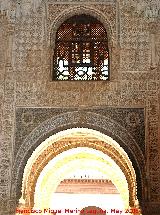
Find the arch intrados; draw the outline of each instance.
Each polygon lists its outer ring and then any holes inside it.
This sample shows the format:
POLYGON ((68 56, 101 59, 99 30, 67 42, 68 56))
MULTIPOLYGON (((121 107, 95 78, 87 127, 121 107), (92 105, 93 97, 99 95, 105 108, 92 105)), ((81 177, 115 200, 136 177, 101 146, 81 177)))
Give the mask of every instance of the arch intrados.
MULTIPOLYGON (((93 144, 92 141, 85 141, 84 143, 84 140, 78 143, 79 144, 71 143, 66 145, 64 140, 63 144, 61 139, 60 143, 58 140, 55 144, 54 142, 49 150, 49 148, 44 150, 44 154, 46 155, 44 160, 43 156, 40 155, 38 159, 42 161, 41 163, 34 163, 33 167, 28 178, 28 181, 30 181, 32 185, 33 186, 28 185, 26 187, 24 181, 23 184, 23 188, 24 190, 24 187, 26 191, 31 191, 32 189, 32 196, 30 200, 28 200, 28 202, 32 202, 33 205, 34 197, 33 198, 34 193, 35 185, 40 173, 49 160, 53 159, 54 157, 55 156, 64 151, 71 148, 81 146, 89 146, 89 147, 97 149, 105 153, 106 153, 115 160, 125 174, 129 185, 129 189, 133 191, 132 192, 135 198, 136 193, 135 192, 137 191, 134 191, 135 187, 133 187, 133 184, 136 179, 135 180, 135 175, 129 173, 128 169, 134 168, 132 167, 133 166, 129 167, 130 160, 129 162, 126 162, 126 158, 125 160, 119 150, 117 154, 117 149, 108 145, 108 149, 106 149, 106 147, 107 143, 102 141, 100 142, 97 141, 96 144, 93 144), (51 150, 51 148, 56 147, 56 143, 59 146, 58 149, 57 153, 55 155, 51 150), (62 144, 64 147, 61 148, 62 144), (37 170, 36 172, 34 171, 37 170), (123 161, 122 159, 123 157, 123 161), (34 174, 34 178, 33 176, 34 174)), ((130 200, 130 202, 133 202, 133 195, 130 200)), ((25 195, 25 191, 23 190, 23 195, 24 193, 25 195)))
MULTIPOLYGON (((122 149, 119 144, 110 137, 101 133, 101 132, 92 129, 84 128, 72 128, 70 129, 64 130, 59 132, 54 135, 51 136, 41 143, 33 152, 30 158, 27 163, 26 167, 30 167, 33 163, 44 150, 53 143, 55 142, 56 144, 59 140, 63 141, 63 139, 67 138, 65 137, 70 138, 70 136, 77 134, 80 135, 80 132, 83 138, 84 134, 87 135, 86 137, 88 138, 88 135, 92 135, 92 138, 97 138, 95 139, 100 140, 105 142, 109 145, 113 145, 116 150, 118 149, 120 153, 124 155, 123 156, 127 157, 127 158, 129 161, 131 163, 126 152, 123 150, 122 149)), ((26 177, 26 172, 25 170, 23 176, 26 177)))
MULTIPOLYGON (((73 148, 64 152, 63 152, 57 156, 57 160, 56 158, 50 161, 45 167, 42 171, 39 178, 38 179, 36 185, 35 199, 35 203, 39 202, 39 205, 35 205, 35 207, 39 207, 42 203, 40 198, 40 203, 38 197, 42 195, 43 200, 45 201, 43 202, 45 206, 47 205, 50 199, 49 193, 52 191, 51 193, 53 193, 60 182, 62 180, 66 177, 66 172, 67 174, 70 172, 74 172, 74 169, 80 168, 84 168, 84 163, 86 159, 85 167, 89 168, 96 169, 96 167, 99 167, 99 171, 105 175, 106 178, 106 173, 115 185, 120 192, 120 193, 123 197, 126 207, 128 207, 129 194, 128 185, 126 178, 124 174, 118 165, 108 156, 100 151, 98 151, 92 148, 84 147, 84 151, 83 152, 83 147, 73 148), (43 196, 42 194, 44 189, 49 192, 47 192, 47 197, 43 196), (55 177, 58 180, 54 180, 54 186, 52 182, 55 177), (91 165, 92 162, 94 162, 94 166, 91 165), (83 162, 79 162, 79 160, 83 160, 83 162), (76 162, 76 166, 72 164, 76 162), (43 185, 43 190, 42 187, 41 182, 43 185), (41 191, 39 193, 39 187, 41 191), (122 193, 122 188, 124 189, 122 193), (120 185, 123 184, 123 187, 120 185), (60 174, 58 173, 60 170, 60 174), (72 154, 69 153, 72 152, 72 154)), ((50 205, 47 206, 50 207, 50 205)))

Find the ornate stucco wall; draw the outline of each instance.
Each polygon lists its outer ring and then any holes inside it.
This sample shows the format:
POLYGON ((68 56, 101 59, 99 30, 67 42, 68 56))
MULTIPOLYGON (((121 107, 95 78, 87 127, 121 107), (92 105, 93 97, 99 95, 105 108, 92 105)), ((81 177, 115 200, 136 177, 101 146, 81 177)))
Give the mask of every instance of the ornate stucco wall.
POLYGON ((16 161, 15 156, 15 149, 18 149, 15 135, 17 131, 16 118, 17 109, 21 107, 28 108, 78 108, 80 109, 93 107, 136 108, 143 108, 145 112, 145 149, 144 153, 146 173, 147 195, 143 204, 146 205, 144 214, 160 214, 160 118, 160 16, 160 4, 158 0, 147 1, 117 0, 99 0, 85 1, 81 0, 77 1, 65 0, 0 0, 0 75, 0 174, 0 214, 7 215, 11 215, 15 207, 16 199, 12 198, 13 191, 12 184, 13 166, 16 161), (110 81, 102 82, 53 82, 51 79, 51 64, 56 28, 67 18, 78 13, 84 13, 92 15, 98 18, 104 25, 108 33, 111 58, 111 76, 110 81))

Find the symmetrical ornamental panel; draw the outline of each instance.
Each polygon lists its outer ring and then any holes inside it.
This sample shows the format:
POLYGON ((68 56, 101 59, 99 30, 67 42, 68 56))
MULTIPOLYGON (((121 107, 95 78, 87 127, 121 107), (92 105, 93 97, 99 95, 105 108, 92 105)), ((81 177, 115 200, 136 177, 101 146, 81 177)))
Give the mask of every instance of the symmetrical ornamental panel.
MULTIPOLYGON (((160 210, 158 203, 160 200, 160 158, 159 143, 160 139, 158 131, 159 123, 159 102, 158 98, 159 94, 160 66, 160 51, 159 10, 159 0, 148 1, 98 0, 73 0, 23 0, 18 1, 8 0, 1 0, 0 29, 1 46, 0 57, 0 87, 1 109, 0 116, 1 124, 0 128, 1 134, 1 140, 0 149, 1 155, 0 178, 1 182, 0 189, 0 208, 3 214, 9 214, 13 211, 15 198, 9 195, 17 192, 13 184, 11 192, 11 167, 15 175, 19 165, 12 164, 18 152, 19 147, 23 149, 19 158, 24 156, 25 164, 29 157, 26 156, 27 152, 27 147, 31 146, 33 142, 37 140, 39 132, 31 136, 32 131, 51 116, 51 118, 65 112, 59 109, 55 110, 55 115, 51 113, 52 109, 46 109, 43 114, 39 112, 36 116, 30 112, 23 111, 23 123, 15 129, 15 108, 19 106, 24 107, 70 107, 71 103, 75 107, 111 106, 112 107, 145 107, 145 145, 141 134, 144 133, 144 129, 139 129, 139 120, 135 113, 131 113, 127 120, 123 120, 120 116, 121 114, 117 117, 118 123, 133 135, 138 147, 145 156, 145 173, 146 171, 145 187, 147 194, 147 204, 146 211, 150 208, 153 213, 160 210), (110 80, 102 84, 97 82, 82 83, 78 82, 69 84, 58 82, 51 82, 51 69, 50 65, 53 55, 53 51, 55 47, 56 33, 61 24, 70 17, 84 13, 93 16, 102 23, 107 31, 109 45, 111 64, 111 71, 110 80), (18 129, 20 133, 15 135, 14 131, 18 129), (29 136, 33 141, 25 140, 29 136), (23 150, 26 150, 26 154, 22 154, 23 150), (25 143, 22 148, 21 142, 25 143)), ((59 128, 54 130, 55 133, 64 126, 58 126, 60 119, 66 125, 63 115, 53 121, 59 128)), ((99 120, 105 131, 109 124, 112 130, 115 130, 114 126, 103 121, 99 120)), ((82 114, 79 120, 73 122, 83 126, 80 122, 87 118, 86 114, 82 114)), ((128 142, 133 151, 136 153, 134 145, 128 142)), ((95 122, 97 115, 90 121, 95 122)), ((44 139, 42 134, 41 139, 37 145, 44 139)), ((20 182, 17 189, 21 190, 20 182)), ((16 119, 16 123, 21 121, 16 119)), ((30 153, 34 150, 30 148, 30 153)))
MULTIPOLYGON (((138 197, 141 201, 142 196, 144 196, 142 192, 145 175, 144 166, 145 168, 144 153, 144 116, 143 109, 117 109, 111 108, 79 110, 75 109, 56 109, 48 108, 50 109, 42 108, 35 109, 29 108, 18 108, 16 116, 17 123, 15 124, 17 125, 15 152, 15 162, 13 172, 13 191, 12 195, 17 195, 17 198, 20 198, 21 194, 21 186, 23 174, 24 169, 28 159, 39 144, 43 142, 47 137, 60 131, 69 128, 79 127, 84 128, 91 128, 99 131, 111 137, 119 143, 124 149, 127 153, 131 160, 136 173, 137 173, 138 193, 138 197), (140 138, 136 139, 137 135, 140 138), (126 128, 124 126, 129 124, 126 128), (141 130, 141 133, 138 132, 141 130)), ((81 145, 79 146, 83 146, 83 140, 81 145)), ((85 147, 86 146, 90 143, 86 143, 85 147)), ((63 142, 62 145, 66 146, 63 142)), ((38 168, 37 166, 33 171, 38 168)), ((54 146, 53 149, 54 152, 54 146)))

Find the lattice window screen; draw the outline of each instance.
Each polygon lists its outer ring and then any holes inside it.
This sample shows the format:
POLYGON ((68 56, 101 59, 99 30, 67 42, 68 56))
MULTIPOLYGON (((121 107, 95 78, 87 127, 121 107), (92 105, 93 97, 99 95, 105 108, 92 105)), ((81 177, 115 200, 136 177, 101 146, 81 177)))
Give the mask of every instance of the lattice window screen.
POLYGON ((92 16, 81 14, 83 15, 77 15, 70 18, 63 23, 59 28, 56 35, 55 47, 54 51, 53 62, 53 80, 109 80, 109 57, 108 40, 106 31, 102 24, 95 18, 91 17, 92 16))

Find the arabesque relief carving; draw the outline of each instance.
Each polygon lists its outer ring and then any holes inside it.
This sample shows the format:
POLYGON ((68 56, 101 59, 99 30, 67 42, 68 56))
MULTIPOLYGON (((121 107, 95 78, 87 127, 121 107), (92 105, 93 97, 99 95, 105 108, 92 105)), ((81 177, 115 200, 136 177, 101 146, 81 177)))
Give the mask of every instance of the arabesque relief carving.
MULTIPOLYGON (((2 144, 0 144, 0 178, 1 182, 0 191, 0 213, 7 215, 14 214, 14 209, 19 197, 15 198, 17 190, 15 183, 12 184, 11 179, 16 178, 16 173, 19 163, 15 164, 21 160, 17 155, 19 146, 21 145, 20 140, 17 141, 16 112, 17 107, 34 108, 64 108, 95 107, 134 108, 145 108, 144 118, 145 142, 143 142, 140 130, 136 140, 137 148, 131 147, 134 154, 139 146, 144 158, 143 163, 139 157, 136 158, 144 167, 146 174, 145 183, 145 187, 147 194, 147 204, 151 210, 150 214, 154 214, 156 209, 159 210, 160 200, 160 181, 159 177, 160 169, 160 153, 159 148, 160 136, 158 130, 160 126, 159 122, 160 68, 160 51, 159 4, 158 0, 145 1, 101 0, 88 1, 54 0, 23 0, 18 1, 8 0, 0 0, 0 38, 1 42, 0 57, 0 136, 2 144), (97 17, 104 25, 108 32, 111 54, 111 81, 104 83, 98 82, 87 83, 83 82, 73 83, 51 82, 51 62, 52 50, 54 43, 54 34, 59 25, 69 16, 74 15, 79 13, 86 13, 97 17)), ((34 129, 41 124, 36 123, 37 118, 31 114, 27 115, 23 114, 23 125, 28 127, 26 139, 34 129)), ((137 129, 139 124, 136 114, 128 113, 127 123, 131 125, 126 128, 131 132, 137 129)), ((26 150, 30 142, 25 142, 26 146, 21 151, 26 150)), ((84 114, 81 118, 82 122, 88 117, 84 114)), ((47 120, 47 116, 40 122, 47 120)), ((23 167, 28 158, 26 155, 25 161, 23 167)), ((59 127, 53 131, 58 132, 59 127)), ((21 186, 19 186, 19 192, 21 192, 21 186)), ((60 110, 57 114, 62 114, 60 110)), ((65 123, 62 116, 61 120, 65 123)), ((35 150, 30 148, 31 151, 35 150)))

